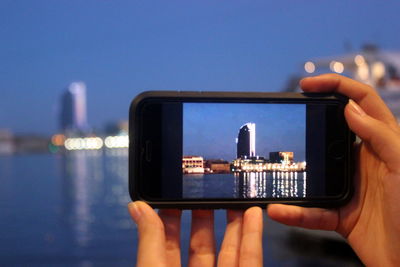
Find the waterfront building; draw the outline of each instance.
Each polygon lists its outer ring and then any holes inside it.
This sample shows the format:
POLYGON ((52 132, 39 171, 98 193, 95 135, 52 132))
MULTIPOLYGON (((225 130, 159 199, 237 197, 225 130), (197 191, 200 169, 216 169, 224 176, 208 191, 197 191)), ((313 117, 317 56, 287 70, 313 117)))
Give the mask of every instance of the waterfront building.
POLYGON ((74 82, 69 85, 67 89, 62 96, 61 101, 60 123, 60 127, 63 132, 69 134, 80 134, 84 133, 88 131, 87 117, 86 102, 86 87, 85 83, 81 82, 74 82))
POLYGON ((206 160, 205 163, 205 170, 211 173, 230 173, 231 171, 231 167, 229 162, 224 160, 206 160))
POLYGON ((203 157, 199 156, 183 156, 182 161, 182 172, 185 173, 189 174, 193 173, 204 173, 204 161, 203 157))
POLYGON ((240 127, 240 128, 236 142, 237 142, 237 158, 246 158, 255 157, 256 153, 256 144, 255 146, 256 139, 256 127, 255 123, 253 123, 249 122, 240 127))
POLYGON ((260 172, 267 171, 268 169, 268 159, 267 161, 264 157, 260 157, 256 156, 258 157, 249 157, 243 158, 245 157, 240 157, 234 160, 232 166, 232 170, 236 172, 260 172))
POLYGON ((276 162, 272 162, 262 157, 239 158, 235 159, 232 163, 232 171, 235 172, 298 172, 306 170, 306 162, 293 162, 293 160, 290 161, 288 157, 290 154, 293 155, 293 152, 286 152, 287 160, 276 162))
POLYGON ((28 134, 24 134, 26 135, 22 135, 14 136, 15 153, 19 153, 23 154, 30 153, 45 153, 49 152, 49 145, 51 142, 50 138, 46 136, 34 135, 28 134))
POLYGON ((269 155, 271 164, 272 163, 284 163, 288 164, 293 162, 293 152, 270 152, 269 155))

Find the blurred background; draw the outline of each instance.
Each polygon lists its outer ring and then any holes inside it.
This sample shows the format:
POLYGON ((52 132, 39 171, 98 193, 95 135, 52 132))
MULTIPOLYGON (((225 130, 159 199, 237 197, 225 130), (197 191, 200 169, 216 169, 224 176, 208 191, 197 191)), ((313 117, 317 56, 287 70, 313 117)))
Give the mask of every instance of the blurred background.
MULTIPOLYGON (((1 0, 0 6, 0 266, 132 266, 136 258, 137 237, 135 228, 125 208, 130 200, 127 189, 128 175, 127 152, 128 110, 131 99, 144 90, 282 91, 298 91, 298 80, 306 76, 329 72, 339 73, 372 85, 377 89, 396 115, 400 117, 400 2, 394 0, 382 1, 221 1, 127 1, 87 0, 33 1, 1 0)), ((357 266, 362 265, 347 244, 334 233, 307 231, 280 225, 266 219, 264 238, 264 257, 266 266, 357 266)), ((190 212, 185 212, 182 221, 182 247, 187 251, 190 229, 190 212)), ((219 244, 225 228, 225 211, 216 211, 216 236, 219 244)), ((182 259, 187 261, 187 252, 182 259)))

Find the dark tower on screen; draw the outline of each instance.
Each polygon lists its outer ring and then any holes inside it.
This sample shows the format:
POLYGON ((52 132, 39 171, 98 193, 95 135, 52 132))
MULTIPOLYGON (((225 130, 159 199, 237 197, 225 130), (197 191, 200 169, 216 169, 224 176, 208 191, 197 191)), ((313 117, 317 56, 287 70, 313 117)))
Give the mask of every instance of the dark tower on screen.
POLYGON ((255 123, 250 123, 250 122, 245 124, 240 128, 237 139, 237 158, 248 158, 256 156, 255 151, 255 123))

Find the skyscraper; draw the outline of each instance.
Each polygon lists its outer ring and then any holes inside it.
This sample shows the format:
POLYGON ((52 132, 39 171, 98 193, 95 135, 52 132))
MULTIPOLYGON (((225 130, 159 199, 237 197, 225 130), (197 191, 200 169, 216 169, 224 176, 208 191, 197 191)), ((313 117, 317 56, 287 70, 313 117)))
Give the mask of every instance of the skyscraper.
POLYGON ((81 82, 74 82, 69 85, 67 89, 62 96, 61 102, 60 125, 62 131, 68 133, 83 133, 88 130, 86 110, 86 87, 85 83, 81 82))
POLYGON ((256 155, 255 148, 255 143, 256 139, 255 135, 256 127, 255 123, 250 122, 245 124, 240 128, 238 135, 237 142, 237 158, 242 158, 247 157, 245 158, 253 157, 256 155))

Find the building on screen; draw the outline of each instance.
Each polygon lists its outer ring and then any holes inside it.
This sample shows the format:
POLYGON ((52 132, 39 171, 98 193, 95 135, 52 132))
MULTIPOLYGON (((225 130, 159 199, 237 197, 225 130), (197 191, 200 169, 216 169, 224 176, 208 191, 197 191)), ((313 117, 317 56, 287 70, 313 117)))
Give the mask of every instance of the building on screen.
POLYGON ((270 152, 269 154, 270 158, 270 162, 273 163, 282 163, 289 164, 293 162, 293 158, 294 154, 293 152, 270 152))
POLYGON ((237 142, 237 158, 246 158, 255 157, 256 155, 255 145, 256 139, 256 127, 255 123, 253 123, 249 122, 240 127, 240 128, 236 142, 237 142))
POLYGON ((186 174, 193 174, 200 173, 204 173, 204 161, 203 157, 199 156, 184 156, 182 159, 182 172, 186 174))
POLYGON ((231 171, 231 165, 228 161, 224 160, 216 159, 218 160, 206 160, 205 163, 205 171, 211 173, 230 173, 231 171))

